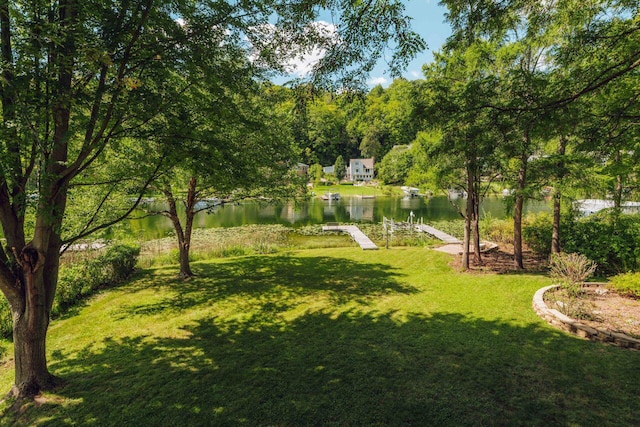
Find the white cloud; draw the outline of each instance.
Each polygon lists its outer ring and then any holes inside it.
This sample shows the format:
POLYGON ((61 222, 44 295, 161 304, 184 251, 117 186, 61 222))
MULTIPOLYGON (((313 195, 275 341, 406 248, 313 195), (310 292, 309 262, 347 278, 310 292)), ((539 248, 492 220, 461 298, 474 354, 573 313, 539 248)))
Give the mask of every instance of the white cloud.
POLYGON ((409 75, 413 78, 417 79, 422 77, 422 73, 419 73, 421 72, 415 70, 411 70, 409 73, 409 75))
POLYGON ((310 24, 302 33, 289 33, 270 24, 263 25, 255 28, 253 49, 254 51, 250 56, 253 61, 261 61, 261 53, 265 52, 261 47, 268 48, 269 55, 276 55, 270 59, 275 60, 283 67, 287 74, 299 77, 304 77, 311 73, 314 67, 325 55, 328 47, 339 42, 336 26, 324 21, 317 21, 310 24), (305 40, 313 39, 317 42, 311 46, 305 46, 305 40), (273 45, 277 47, 273 51, 273 45))
POLYGON ((324 57, 326 50, 324 49, 313 49, 311 52, 297 56, 294 58, 288 60, 284 65, 288 73, 300 77, 304 77, 310 74, 315 64, 324 57))
POLYGON ((367 82, 369 86, 385 85, 389 83, 389 81, 387 78, 383 77, 373 77, 367 82))

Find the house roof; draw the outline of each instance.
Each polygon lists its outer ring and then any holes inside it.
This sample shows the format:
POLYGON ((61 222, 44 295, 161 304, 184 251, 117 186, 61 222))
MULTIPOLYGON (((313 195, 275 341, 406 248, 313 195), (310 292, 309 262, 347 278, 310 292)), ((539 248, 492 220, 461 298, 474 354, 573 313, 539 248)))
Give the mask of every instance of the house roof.
POLYGON ((350 163, 352 163, 356 161, 358 161, 363 164, 364 167, 372 169, 374 168, 374 158, 372 157, 373 158, 359 159, 350 159, 350 163))

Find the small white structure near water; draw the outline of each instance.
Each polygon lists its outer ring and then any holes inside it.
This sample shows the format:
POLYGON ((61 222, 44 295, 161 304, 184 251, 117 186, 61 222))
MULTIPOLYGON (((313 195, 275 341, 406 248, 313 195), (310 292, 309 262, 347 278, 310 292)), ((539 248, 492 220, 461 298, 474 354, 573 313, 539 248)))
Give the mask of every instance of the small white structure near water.
POLYGON ((401 189, 407 197, 417 197, 419 194, 419 189, 414 187, 402 186, 401 189))
MULTIPOLYGON (((582 215, 587 216, 608 208, 613 208, 615 205, 612 200, 596 199, 582 199, 575 202, 577 208, 582 215)), ((629 214, 634 213, 640 213, 640 202, 622 202, 621 207, 622 211, 629 214)))

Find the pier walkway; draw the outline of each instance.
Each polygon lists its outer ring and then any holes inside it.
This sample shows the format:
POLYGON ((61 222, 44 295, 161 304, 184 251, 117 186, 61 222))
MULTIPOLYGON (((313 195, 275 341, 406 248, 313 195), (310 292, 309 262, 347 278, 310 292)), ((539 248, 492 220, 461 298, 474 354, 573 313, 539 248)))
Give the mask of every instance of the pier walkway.
POLYGON ((377 250, 378 248, 358 227, 353 225, 343 226, 335 224, 328 224, 322 227, 322 231, 334 231, 345 232, 349 234, 353 239, 357 243, 358 243, 363 250, 377 250))
POLYGON ((415 226, 416 230, 421 232, 425 232, 432 235, 440 240, 441 240, 447 244, 462 244, 462 241, 455 237, 434 228, 425 224, 416 224, 415 226))

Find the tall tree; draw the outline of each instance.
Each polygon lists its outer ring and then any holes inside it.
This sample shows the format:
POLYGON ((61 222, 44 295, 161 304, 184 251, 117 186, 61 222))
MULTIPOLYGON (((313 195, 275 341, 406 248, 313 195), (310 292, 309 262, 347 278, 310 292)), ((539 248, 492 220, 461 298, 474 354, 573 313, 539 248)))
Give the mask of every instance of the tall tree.
POLYGON ((346 165, 344 160, 342 156, 340 154, 336 159, 334 165, 334 172, 336 179, 338 183, 343 180, 346 174, 346 165))
POLYGON ((198 86, 204 79, 232 79, 247 66, 284 70, 287 59, 314 44, 326 49, 326 56, 315 66, 314 82, 326 85, 332 77, 343 85, 355 82, 370 70, 388 45, 395 47, 390 66, 396 70, 425 45, 411 30, 400 1, 390 0, 368 4, 339 0, 327 2, 283 2, 276 0, 246 1, 241 3, 137 0, 115 3, 108 1, 81 2, 74 0, 19 2, 0 0, 0 57, 3 73, 0 85, 2 112, 0 131, 0 221, 8 248, 0 248, 0 289, 9 302, 14 320, 15 376, 13 395, 26 398, 55 385, 57 379, 48 371, 45 346, 51 308, 56 290, 61 246, 127 216, 140 199, 144 188, 154 179, 171 147, 161 144, 159 151, 144 147, 157 139, 155 130, 168 128, 161 113, 182 104, 184 87, 175 85, 174 75, 184 76, 187 85, 198 86), (92 173, 92 166, 109 155, 128 155, 122 141, 130 136, 141 145, 133 148, 147 153, 147 158, 134 173, 140 184, 134 202, 101 224, 92 221, 80 236, 63 235, 70 188, 92 173), (332 10, 339 25, 334 33, 313 23, 322 8, 332 10), (26 226, 26 197, 29 187, 37 192, 33 231, 26 226))

